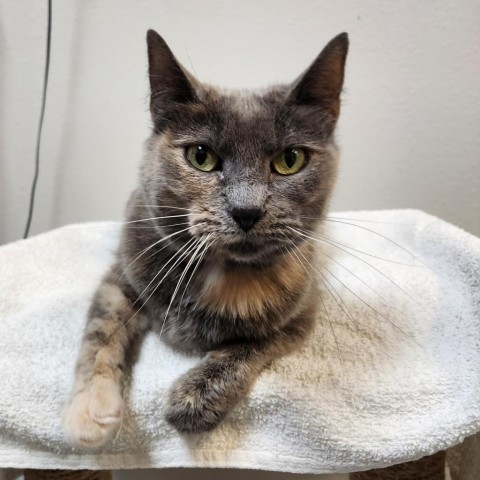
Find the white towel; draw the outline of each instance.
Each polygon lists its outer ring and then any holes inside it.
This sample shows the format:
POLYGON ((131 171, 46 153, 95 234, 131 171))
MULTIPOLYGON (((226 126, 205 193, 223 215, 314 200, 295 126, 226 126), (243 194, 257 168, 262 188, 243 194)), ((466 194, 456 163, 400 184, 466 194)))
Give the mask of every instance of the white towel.
POLYGON ((233 467, 312 473, 328 473, 357 471, 416 459, 461 442, 463 438, 480 430, 480 239, 420 211, 405 210, 332 214, 327 235, 342 243, 325 251, 331 258, 320 256, 327 269, 319 278, 327 283, 319 303, 319 316, 316 330, 302 350, 277 361, 261 375, 250 394, 215 431, 185 438, 165 423, 163 416, 164 400, 171 383, 199 360, 175 353, 153 334, 148 334, 125 395, 128 409, 119 435, 99 452, 91 453, 73 449, 65 443, 59 415, 71 387, 74 365, 89 303, 99 280, 110 264, 118 241, 119 223, 96 223, 72 225, 0 248, 0 467, 56 468, 233 467), (384 235, 415 254, 416 258, 380 235, 384 235))

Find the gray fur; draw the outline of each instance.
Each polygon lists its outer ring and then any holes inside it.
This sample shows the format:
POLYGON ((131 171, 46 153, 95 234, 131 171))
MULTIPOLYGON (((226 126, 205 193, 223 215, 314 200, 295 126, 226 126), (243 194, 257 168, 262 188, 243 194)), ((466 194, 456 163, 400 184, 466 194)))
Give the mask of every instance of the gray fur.
POLYGON ((75 388, 65 412, 65 427, 73 443, 91 446, 101 445, 115 433, 122 416, 121 380, 132 359, 131 353, 149 327, 161 332, 161 338, 179 350, 208 352, 204 360, 175 383, 166 408, 166 419, 182 433, 196 433, 214 428, 249 390, 261 370, 274 359, 293 350, 309 332, 314 316, 316 286, 292 253, 311 263, 314 254, 310 245, 291 233, 291 228, 314 230, 324 217, 336 176, 337 152, 333 136, 339 112, 339 100, 348 45, 346 34, 339 35, 329 43, 309 69, 292 86, 279 86, 260 92, 225 91, 201 84, 179 65, 162 38, 150 30, 147 36, 150 68, 152 131, 141 167, 139 185, 129 200, 116 264, 100 286, 91 308, 77 367, 75 388), (271 170, 271 159, 290 146, 307 151, 307 165, 295 175, 281 176, 271 170), (197 144, 207 145, 221 158, 221 168, 208 173, 195 169, 185 158, 185 147, 197 144), (231 214, 240 208, 261 212, 260 218, 249 231, 242 230, 231 214), (102 393, 96 386, 101 377, 102 393))

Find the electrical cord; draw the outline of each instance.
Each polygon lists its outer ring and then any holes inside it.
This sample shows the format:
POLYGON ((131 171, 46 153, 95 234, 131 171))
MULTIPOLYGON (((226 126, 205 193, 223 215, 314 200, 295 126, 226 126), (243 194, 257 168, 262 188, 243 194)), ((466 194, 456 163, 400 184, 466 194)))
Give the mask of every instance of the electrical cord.
POLYGON ((47 34, 46 53, 42 101, 40 116, 37 135, 35 163, 35 171, 31 190, 28 217, 23 238, 26 239, 29 234, 34 209, 36 188, 39 174, 40 160, 40 148, 46 102, 50 62, 51 38, 52 16, 52 0, 48 0, 48 15, 47 34))

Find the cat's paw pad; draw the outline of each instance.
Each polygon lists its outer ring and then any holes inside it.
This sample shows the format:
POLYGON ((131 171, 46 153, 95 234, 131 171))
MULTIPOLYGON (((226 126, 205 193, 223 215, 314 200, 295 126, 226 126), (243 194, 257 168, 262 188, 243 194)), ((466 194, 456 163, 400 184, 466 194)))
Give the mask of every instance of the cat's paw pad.
POLYGON ((228 412, 228 405, 226 400, 201 378, 193 380, 187 377, 179 381, 175 384, 170 392, 169 400, 165 416, 167 422, 173 426, 181 433, 189 434, 206 432, 213 429, 221 422, 228 412))
POLYGON ((69 443, 86 448, 93 448, 100 447, 108 441, 118 429, 122 419, 124 405, 119 385, 112 378, 96 376, 90 381, 86 387, 72 397, 65 409, 63 417, 63 424, 69 443))

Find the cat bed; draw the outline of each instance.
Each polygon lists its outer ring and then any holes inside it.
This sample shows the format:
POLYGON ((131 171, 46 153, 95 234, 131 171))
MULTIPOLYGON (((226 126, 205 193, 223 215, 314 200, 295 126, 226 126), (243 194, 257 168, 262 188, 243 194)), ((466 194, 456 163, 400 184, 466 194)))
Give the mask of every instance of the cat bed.
POLYGON ((111 263, 119 237, 119 223, 89 223, 68 226, 0 248, 0 467, 29 468, 98 469, 160 467, 234 467, 310 473, 334 473, 358 471, 410 461, 460 443, 464 438, 480 430, 480 239, 421 211, 401 210, 331 214, 322 241, 314 241, 323 252, 319 256, 319 281, 323 283, 316 330, 300 351, 277 361, 262 373, 248 397, 211 433, 186 437, 180 435, 162 418, 166 394, 173 381, 200 360, 173 351, 152 334, 147 335, 125 392, 127 411, 118 435, 99 451, 90 452, 70 447, 65 441, 59 415, 72 385, 74 365, 90 300, 100 278, 111 263))

